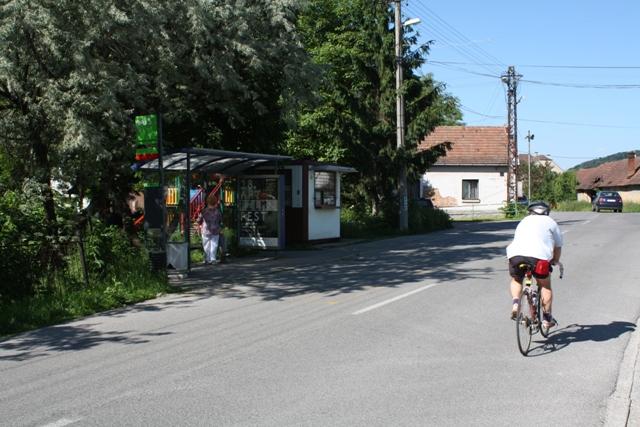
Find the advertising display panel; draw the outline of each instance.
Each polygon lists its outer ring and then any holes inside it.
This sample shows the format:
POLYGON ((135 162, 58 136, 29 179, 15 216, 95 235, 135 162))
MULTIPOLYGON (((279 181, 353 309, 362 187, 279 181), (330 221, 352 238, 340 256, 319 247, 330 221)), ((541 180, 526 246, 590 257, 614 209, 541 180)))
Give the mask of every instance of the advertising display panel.
POLYGON ((277 175, 257 175, 253 176, 243 176, 238 179, 238 195, 237 202, 239 218, 239 245, 245 247, 254 247, 268 249, 280 249, 284 247, 284 177, 277 175))

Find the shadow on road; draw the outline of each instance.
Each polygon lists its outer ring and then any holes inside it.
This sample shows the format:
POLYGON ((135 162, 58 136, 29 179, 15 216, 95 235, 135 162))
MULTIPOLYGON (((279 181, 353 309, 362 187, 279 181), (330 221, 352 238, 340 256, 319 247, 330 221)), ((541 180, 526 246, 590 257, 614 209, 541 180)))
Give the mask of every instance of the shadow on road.
POLYGON ((539 345, 531 349, 530 356, 538 356, 557 351, 562 349, 573 343, 590 341, 601 342, 617 338, 626 333, 632 332, 637 328, 634 323, 619 321, 615 321, 608 324, 594 325, 583 325, 573 324, 552 332, 546 340, 539 340, 535 342, 539 345))
MULTIPOLYGON (((298 252, 290 251, 279 259, 263 262, 240 259, 229 264, 197 269, 190 278, 193 287, 184 289, 182 296, 151 301, 99 314, 111 317, 125 316, 134 312, 158 312, 171 308, 186 308, 212 296, 241 299, 251 297, 266 300, 281 300, 309 293, 324 292, 328 298, 338 294, 355 292, 373 287, 397 287, 401 285, 426 281, 457 281, 472 278, 483 278, 494 273, 494 269, 481 261, 505 256, 505 248, 512 237, 516 222, 462 223, 452 229, 428 234, 408 236, 322 250, 298 252)), ((130 331, 97 331, 92 324, 53 326, 34 331, 0 342, 0 361, 20 361, 49 355, 53 352, 78 351, 106 343, 141 344, 148 342, 150 337, 130 331)))
POLYGON ((85 324, 76 326, 66 325, 52 326, 27 333, 8 341, 0 342, 0 349, 3 353, 0 357, 0 361, 22 361, 49 355, 53 352, 60 352, 84 350, 107 342, 125 344, 142 344, 150 341, 147 337, 170 334, 170 332, 152 333, 146 333, 137 337, 130 331, 114 331, 102 332, 92 329, 93 324, 85 324))
POLYGON ((473 266, 468 263, 505 256, 505 248, 512 237, 513 222, 465 224, 458 228, 444 232, 399 238, 333 249, 321 255, 308 257, 289 264, 286 268, 271 270, 267 268, 245 271, 236 277, 229 277, 221 284, 202 282, 197 294, 205 298, 214 295, 237 298, 260 297, 266 300, 278 300, 313 292, 330 292, 332 296, 341 293, 349 293, 377 286, 395 287, 408 283, 417 283, 425 281, 457 281, 472 278, 483 278, 494 272, 494 268, 481 265, 473 266))

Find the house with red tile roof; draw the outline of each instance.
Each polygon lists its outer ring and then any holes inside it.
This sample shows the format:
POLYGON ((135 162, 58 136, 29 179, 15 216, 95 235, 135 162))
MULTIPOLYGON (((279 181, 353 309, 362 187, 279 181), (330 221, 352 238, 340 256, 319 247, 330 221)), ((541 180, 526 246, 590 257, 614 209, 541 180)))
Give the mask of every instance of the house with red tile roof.
POLYGON ((630 152, 625 159, 604 163, 594 168, 580 169, 576 172, 578 200, 590 201, 597 191, 615 191, 619 192, 624 202, 640 202, 640 162, 637 160, 635 152, 630 152))
MULTIPOLYGON (((553 159, 546 155, 533 154, 535 155, 531 155, 531 164, 548 168, 553 172, 560 174, 564 172, 562 168, 553 161, 553 159)), ((519 164, 525 164, 525 165, 529 163, 529 153, 525 154, 519 154, 519 164)))
POLYGON ((484 212, 496 212, 505 205, 507 197, 508 147, 508 131, 506 127, 486 126, 439 126, 419 143, 418 150, 426 150, 447 142, 451 144, 451 149, 432 166, 421 178, 421 195, 425 197, 425 191, 434 193, 431 197, 434 205, 451 213, 484 212))

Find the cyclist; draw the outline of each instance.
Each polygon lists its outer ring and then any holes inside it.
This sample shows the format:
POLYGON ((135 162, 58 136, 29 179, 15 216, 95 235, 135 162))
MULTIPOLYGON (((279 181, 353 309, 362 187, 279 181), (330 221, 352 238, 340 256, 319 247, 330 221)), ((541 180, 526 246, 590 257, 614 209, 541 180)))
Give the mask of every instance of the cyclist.
POLYGON ((552 316, 552 295, 550 275, 551 269, 550 265, 554 265, 559 262, 563 243, 563 238, 558 225, 553 219, 549 217, 550 208, 545 202, 533 202, 527 208, 529 213, 517 226, 512 243, 507 248, 507 256, 509 260, 509 271, 512 278, 510 285, 512 300, 511 318, 516 319, 524 275, 524 273, 518 266, 523 263, 531 265, 533 269, 533 275, 542 289, 541 299, 543 310, 543 326, 548 329, 556 324, 552 316))

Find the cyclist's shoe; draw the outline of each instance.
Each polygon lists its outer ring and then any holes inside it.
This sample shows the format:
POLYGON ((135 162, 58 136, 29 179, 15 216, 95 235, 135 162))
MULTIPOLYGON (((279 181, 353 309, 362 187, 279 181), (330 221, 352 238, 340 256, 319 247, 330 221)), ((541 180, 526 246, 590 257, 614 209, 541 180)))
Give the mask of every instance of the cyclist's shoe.
POLYGON ((543 313, 543 319, 542 324, 543 328, 548 329, 549 329, 556 326, 557 324, 556 320, 549 314, 545 313, 543 313))
POLYGON ((512 306, 511 314, 510 316, 511 320, 516 320, 518 312, 519 307, 519 303, 515 302, 512 306))

